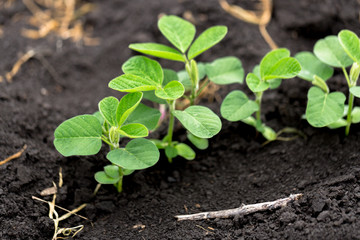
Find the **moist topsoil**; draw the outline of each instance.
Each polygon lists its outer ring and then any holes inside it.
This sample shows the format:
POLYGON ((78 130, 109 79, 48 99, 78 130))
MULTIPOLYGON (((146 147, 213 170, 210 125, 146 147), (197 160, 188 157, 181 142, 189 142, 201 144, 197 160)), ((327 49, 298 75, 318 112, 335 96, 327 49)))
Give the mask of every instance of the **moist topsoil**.
MULTIPOLYGON (((246 72, 250 71, 270 49, 261 37, 257 27, 240 21, 224 12, 216 1, 165 0, 153 1, 128 1, 96 0, 96 10, 81 18, 85 25, 93 29, 92 37, 100 38, 100 45, 91 46, 60 39, 54 35, 38 40, 31 40, 20 35, 22 28, 30 28, 26 20, 31 14, 21 1, 15 1, 11 6, 0 9, 0 22, 3 32, 0 42, 0 75, 9 71, 20 55, 31 49, 36 49, 56 71, 58 78, 52 76, 37 57, 24 64, 11 83, 0 82, 0 161, 17 152, 26 144, 27 148, 21 157, 0 166, 0 239, 51 239, 54 227, 48 216, 48 205, 31 199, 59 179, 59 168, 62 168, 64 185, 57 195, 57 205, 71 210, 86 202, 86 208, 78 213, 89 219, 89 221, 73 216, 60 224, 61 228, 84 225, 84 229, 76 235, 76 239, 360 239, 360 126, 352 125, 350 136, 344 137, 344 129, 334 130, 313 128, 301 118, 306 106, 306 95, 311 83, 296 78, 284 81, 280 88, 266 92, 263 98, 263 120, 276 130, 292 126, 307 135, 288 142, 276 141, 263 146, 264 139, 250 127, 240 122, 231 123, 224 120, 222 131, 210 141, 209 149, 197 152, 197 159, 189 162, 179 158, 170 165, 163 155, 157 165, 144 171, 138 171, 124 179, 124 191, 118 194, 113 186, 102 186, 95 198, 91 195, 96 185, 93 174, 107 164, 105 146, 97 156, 63 158, 53 147, 53 131, 61 122, 75 115, 96 112, 98 100, 110 95, 121 97, 121 93, 108 89, 107 84, 111 79, 121 74, 121 64, 134 54, 127 46, 136 42, 167 42, 157 29, 157 19, 162 13, 182 16, 186 12, 191 13, 195 20, 198 33, 211 26, 222 24, 229 27, 229 33, 221 43, 199 57, 198 61, 210 62, 216 58, 233 55, 241 59, 246 72), (174 215, 235 208, 242 205, 275 200, 286 197, 293 193, 304 193, 302 198, 281 209, 224 219, 176 222, 174 215)), ((274 0, 274 9, 268 31, 279 46, 289 48, 293 55, 300 51, 311 50, 317 40, 346 28, 360 34, 359 17, 360 3, 355 0, 301 0, 274 0)), ((346 81, 337 69, 333 78, 329 81, 330 89, 347 93, 346 81)), ((217 93, 217 98, 224 98, 232 88, 249 92, 244 84, 222 87, 217 93)), ((203 99, 202 103, 219 113, 220 102, 203 99)), ((183 64, 160 60, 162 66, 180 70, 183 64)), ((186 142, 186 132, 177 127, 176 138, 186 142)), ((253 1, 231 1, 251 8, 253 1)), ((154 134, 155 137, 164 137, 165 129, 154 134)), ((50 195, 42 199, 52 200, 50 195)), ((60 215, 65 213, 58 209, 60 215)))

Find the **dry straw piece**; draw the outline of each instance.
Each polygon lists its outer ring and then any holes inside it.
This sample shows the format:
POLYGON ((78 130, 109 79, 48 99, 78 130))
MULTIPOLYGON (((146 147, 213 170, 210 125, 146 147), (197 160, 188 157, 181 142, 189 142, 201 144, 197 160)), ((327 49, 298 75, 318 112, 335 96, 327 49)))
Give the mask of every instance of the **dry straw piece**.
POLYGON ((227 12, 233 16, 243 21, 254 24, 259 26, 259 29, 261 34, 271 49, 277 49, 278 47, 273 40, 267 31, 266 28, 271 19, 272 9, 272 0, 261 0, 256 6, 257 10, 251 11, 253 10, 246 10, 240 7, 235 5, 231 5, 225 0, 219 0, 221 7, 227 12))
POLYGON ((2 161, 0 161, 0 166, 12 160, 20 157, 26 149, 27 147, 27 145, 25 144, 22 149, 18 152, 14 154, 2 161))
POLYGON ((28 38, 37 39, 47 37, 51 32, 63 39, 71 39, 75 42, 83 41, 85 45, 99 45, 99 38, 90 38, 90 31, 85 31, 82 21, 78 19, 90 12, 94 9, 94 4, 88 3, 82 3, 77 0, 23 0, 23 2, 33 15, 29 19, 29 24, 38 29, 22 29, 22 35, 28 38))

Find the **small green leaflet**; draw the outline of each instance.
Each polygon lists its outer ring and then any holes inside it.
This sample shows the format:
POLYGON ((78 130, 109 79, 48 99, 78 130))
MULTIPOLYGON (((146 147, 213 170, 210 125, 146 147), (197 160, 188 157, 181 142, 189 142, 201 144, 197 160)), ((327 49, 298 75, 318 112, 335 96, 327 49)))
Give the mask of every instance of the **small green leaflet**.
POLYGON ((107 122, 109 124, 112 126, 118 126, 118 122, 117 120, 116 111, 118 107, 119 102, 117 98, 110 96, 111 97, 107 97, 100 101, 98 105, 100 113, 107 122))
POLYGON ((163 99, 170 100, 174 100, 179 98, 184 95, 185 90, 184 86, 178 81, 175 80, 170 82, 163 88, 160 88, 156 90, 155 91, 155 95, 160 98, 163 99))
POLYGON ((343 116, 344 109, 344 103, 346 98, 344 94, 340 92, 336 92, 328 94, 324 93, 320 88, 316 87, 311 87, 308 93, 308 101, 306 111, 306 119, 312 126, 317 127, 323 127, 328 125, 336 121, 343 116))
POLYGON ((142 53, 161 58, 176 61, 185 62, 185 60, 183 56, 180 52, 175 49, 162 44, 154 43, 137 43, 133 44, 130 44, 129 47, 131 49, 142 53))
POLYGON ((176 150, 178 155, 188 160, 192 160, 195 159, 196 154, 192 148, 187 145, 183 143, 179 143, 181 144, 177 144, 175 147, 176 150))
POLYGON ((227 27, 223 26, 215 26, 209 28, 202 33, 194 42, 191 46, 188 52, 188 59, 190 60, 194 58, 218 43, 224 38, 227 33, 227 27))
POLYGON ((121 126, 126 120, 129 116, 136 108, 140 103, 142 99, 143 94, 140 92, 133 92, 135 93, 130 93, 123 96, 118 105, 116 112, 116 120, 118 124, 118 126, 121 126))
POLYGON ((274 50, 265 55, 265 56, 260 63, 260 71, 261 79, 264 80, 274 79, 277 78, 286 79, 294 77, 301 71, 301 67, 298 61, 290 56, 289 50, 282 48, 274 50))
POLYGON ((194 135, 200 138, 210 138, 216 135, 221 129, 221 121, 219 117, 213 112, 209 108, 201 106, 191 106, 183 111, 177 110, 173 111, 174 116, 179 120, 186 129, 194 135))
POLYGON ((101 136, 102 134, 102 127, 99 121, 95 116, 91 115, 80 115, 65 121, 57 127, 54 133, 54 143, 56 150, 64 156, 81 155, 91 155, 95 154, 99 152, 102 144, 101 136))
POLYGON ((353 32, 348 30, 343 30, 339 32, 338 37, 341 45, 350 58, 355 62, 356 62, 360 63, 360 40, 358 36, 353 32))
POLYGON ((247 73, 246 81, 247 85, 252 92, 262 92, 268 89, 270 85, 269 83, 265 81, 261 81, 254 73, 249 73, 248 75, 247 73))
POLYGON ((354 86, 356 87, 351 87, 349 90, 355 97, 360 98, 360 86, 354 86))
POLYGON ((192 144, 196 147, 201 150, 204 150, 208 148, 209 144, 209 143, 208 139, 202 138, 197 137, 192 134, 189 131, 187 134, 187 137, 192 144))
POLYGON ((139 139, 135 139, 131 141, 127 144, 125 148, 121 148, 110 151, 107 155, 107 159, 114 164, 119 166, 125 169, 132 170, 138 170, 147 168, 153 166, 159 159, 160 154, 156 146, 150 141, 146 139, 140 138, 139 139))
POLYGON ((229 121, 237 121, 242 120, 250 116, 255 112, 259 110, 259 107, 257 103, 251 100, 249 100, 246 94, 239 90, 235 90, 226 96, 221 105, 221 115, 226 119, 229 121))
POLYGON ((158 27, 162 34, 177 48, 183 53, 185 53, 187 49, 188 49, 195 36, 195 26, 189 22, 179 17, 171 15, 171 16, 162 16, 158 22, 158 27))
POLYGON ((161 87, 162 82, 164 77, 162 68, 160 64, 156 61, 143 56, 134 56, 128 60, 122 65, 122 69, 125 74, 130 74, 149 80, 154 86, 161 87))
POLYGON ((341 68, 350 66, 353 62, 351 58, 347 55, 336 36, 328 36, 328 37, 318 40, 315 45, 313 50, 318 59, 319 59, 323 62, 333 67, 337 67, 341 68))
POLYGON ((320 61, 313 53, 309 52, 301 52, 297 54, 296 53, 295 58, 298 60, 301 65, 301 70, 297 77, 299 77, 305 80, 309 81, 313 81, 314 74, 318 76, 325 81, 332 77, 334 70, 328 65, 320 61))
POLYGON ((120 177, 114 178, 110 176, 108 176, 104 171, 100 171, 94 174, 96 175, 94 176, 96 181, 101 184, 113 184, 117 183, 120 179, 120 177))
POLYGON ((117 77, 109 82, 108 86, 112 89, 122 92, 132 92, 149 91, 157 89, 158 85, 158 83, 153 81, 146 78, 142 78, 142 77, 131 74, 124 74, 118 77, 117 77))
POLYGON ((124 125, 118 130, 121 135, 131 138, 136 138, 147 137, 149 133, 147 128, 143 125, 138 123, 129 123, 131 124, 124 125))
POLYGON ((238 58, 234 57, 224 57, 216 60, 209 64, 206 64, 206 72, 209 79, 213 82, 217 84, 222 85, 236 83, 243 83, 244 77, 244 70, 241 62, 238 58))
POLYGON ((104 171, 106 174, 107 175, 112 178, 116 178, 120 177, 119 171, 119 167, 115 165, 108 165, 104 167, 104 171))

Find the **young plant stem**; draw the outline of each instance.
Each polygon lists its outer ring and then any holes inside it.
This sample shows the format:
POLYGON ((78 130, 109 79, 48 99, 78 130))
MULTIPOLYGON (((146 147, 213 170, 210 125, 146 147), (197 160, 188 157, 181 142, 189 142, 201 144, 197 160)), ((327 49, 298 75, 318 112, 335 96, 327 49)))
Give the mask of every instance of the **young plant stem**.
POLYGON ((117 190, 119 193, 122 192, 123 179, 124 173, 123 175, 123 171, 121 167, 119 167, 119 172, 120 178, 119 180, 115 185, 117 189, 117 190))
POLYGON ((351 115, 353 107, 354 97, 355 96, 351 93, 349 93, 348 111, 347 114, 347 123, 345 131, 345 135, 348 136, 349 134, 351 123, 351 115))
MULTIPOLYGON (((350 92, 349 92, 348 109, 347 116, 347 120, 346 118, 347 123, 345 131, 345 135, 348 136, 349 134, 351 123, 351 115, 353 107, 354 99, 354 95, 350 92)), ((353 85, 345 68, 343 67, 342 69, 345 77, 347 81, 349 87, 350 89, 353 85)))
MULTIPOLYGON (((171 101, 167 101, 168 103, 170 116, 169 117, 168 133, 166 137, 167 138, 168 146, 171 146, 172 142, 173 133, 174 125, 174 121, 175 119, 173 113, 172 113, 175 109, 175 100, 171 101)), ((172 158, 169 158, 168 156, 168 160, 171 164, 172 162, 172 158)))
POLYGON ((197 96, 198 86, 198 79, 194 79, 194 76, 198 76, 198 72, 193 72, 193 68, 191 67, 191 63, 186 57, 185 68, 188 74, 192 85, 191 89, 190 98, 190 106, 192 106, 196 103, 195 102, 197 96))
POLYGON ((259 108, 259 109, 256 113, 256 118, 257 122, 261 123, 261 103, 263 92, 257 92, 255 93, 256 97, 255 102, 258 104, 259 108))

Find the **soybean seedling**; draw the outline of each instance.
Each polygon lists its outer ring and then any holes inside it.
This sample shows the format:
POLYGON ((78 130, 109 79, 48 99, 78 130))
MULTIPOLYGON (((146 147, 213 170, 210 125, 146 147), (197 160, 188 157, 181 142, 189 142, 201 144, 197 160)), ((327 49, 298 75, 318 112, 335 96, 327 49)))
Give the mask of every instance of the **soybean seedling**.
POLYGON ((173 140, 173 135, 175 116, 181 123, 195 138, 194 142, 197 142, 200 147, 204 144, 201 140, 210 138, 217 134, 221 128, 221 121, 217 115, 208 108, 203 106, 191 106, 183 110, 176 110, 176 100, 182 97, 185 91, 183 84, 176 79, 170 80, 173 76, 175 79, 177 75, 167 71, 164 78, 164 72, 161 66, 157 61, 141 56, 136 56, 129 59, 122 67, 124 74, 110 81, 109 88, 123 92, 130 92, 151 91, 158 100, 164 100, 168 106, 170 115, 168 128, 168 132, 162 141, 158 140, 153 140, 159 149, 164 149, 169 162, 178 155, 188 160, 193 160, 195 157, 195 152, 187 145, 173 140))
POLYGON ((120 101, 114 97, 107 97, 99 102, 99 111, 92 115, 80 115, 67 120, 58 126, 54 133, 55 138, 54 141, 55 148, 64 156, 83 155, 92 155, 96 154, 100 151, 103 141, 109 146, 110 150, 106 157, 112 164, 105 166, 103 171, 95 173, 95 180, 101 184, 113 184, 117 188, 118 192, 122 191, 123 176, 131 174, 133 171, 147 168, 152 166, 159 160, 159 152, 156 146, 149 140, 143 138, 149 135, 148 129, 154 129, 160 117, 160 111, 150 108, 140 103, 143 95, 140 91, 123 96, 120 101), (134 138, 123 148, 120 147, 120 141, 122 137, 134 138))
MULTIPOLYGON (((210 27, 202 33, 194 40, 196 31, 195 26, 191 23, 183 19, 176 16, 164 16, 158 20, 158 27, 160 31, 173 46, 173 48, 163 44, 153 43, 138 43, 130 44, 129 48, 142 53, 161 58, 184 63, 185 69, 177 73, 169 69, 164 70, 165 76, 163 87, 165 87, 167 76, 183 85, 185 94, 179 95, 172 99, 166 99, 162 96, 159 97, 155 89, 155 95, 152 93, 144 93, 144 97, 161 104, 167 104, 169 112, 169 124, 168 133, 162 141, 156 141, 159 148, 164 148, 170 162, 174 156, 183 154, 181 149, 174 149, 175 144, 172 140, 174 117, 178 119, 188 131, 188 139, 199 149, 206 149, 208 146, 208 139, 218 133, 221 127, 220 119, 207 108, 199 106, 195 106, 200 95, 209 83, 209 81, 219 84, 242 82, 244 74, 241 63, 238 59, 231 57, 227 57, 215 60, 212 64, 196 63, 195 58, 221 41, 225 36, 227 32, 227 27, 223 26, 218 26, 210 27), (175 110, 176 106, 176 101, 185 99, 189 100, 191 106, 183 111, 175 110), (213 127, 205 126, 212 120, 213 127), (196 116, 195 123, 190 119, 196 116)), ((195 156, 195 153, 188 156, 195 156)))
POLYGON ((354 97, 360 97, 360 87, 356 86, 359 77, 360 67, 360 41, 357 35, 351 31, 347 30, 341 30, 337 36, 329 36, 319 40, 314 47, 314 55, 310 52, 300 52, 295 56, 302 65, 302 70, 298 76, 304 80, 311 81, 314 86, 310 88, 307 96, 308 98, 305 117, 311 126, 318 127, 323 127, 336 128, 345 127, 345 135, 349 134, 351 123, 360 123, 360 107, 354 107, 354 97), (332 77, 334 71, 333 67, 342 69, 343 74, 349 88, 349 92, 348 105, 345 105, 346 97, 342 92, 330 92, 329 88, 326 81, 332 77), (349 73, 345 69, 352 65, 349 73))
POLYGON ((283 48, 274 50, 265 55, 265 57, 261 60, 260 65, 255 67, 252 73, 247 74, 246 81, 247 86, 255 94, 255 101, 249 99, 245 93, 239 90, 233 91, 226 96, 221 106, 221 115, 226 119, 230 121, 241 121, 256 128, 257 131, 261 133, 268 141, 272 141, 278 139, 280 140, 279 135, 281 132, 292 131, 289 127, 277 133, 271 128, 267 126, 262 122, 261 115, 261 106, 263 94, 268 89, 274 89, 281 85, 282 79, 287 79, 295 77, 300 72, 301 68, 299 62, 290 56, 289 50, 283 48), (255 112, 255 118, 252 116, 255 112))

